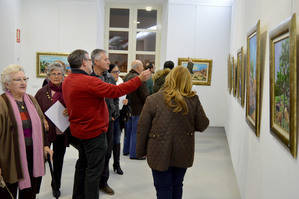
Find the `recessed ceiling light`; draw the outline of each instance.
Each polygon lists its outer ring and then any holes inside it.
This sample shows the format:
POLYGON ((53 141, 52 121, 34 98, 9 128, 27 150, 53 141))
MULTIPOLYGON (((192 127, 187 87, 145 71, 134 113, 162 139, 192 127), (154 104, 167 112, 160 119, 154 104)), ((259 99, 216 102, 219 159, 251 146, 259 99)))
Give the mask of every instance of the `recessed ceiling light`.
POLYGON ((150 6, 148 6, 144 9, 147 11, 152 11, 152 7, 150 6))

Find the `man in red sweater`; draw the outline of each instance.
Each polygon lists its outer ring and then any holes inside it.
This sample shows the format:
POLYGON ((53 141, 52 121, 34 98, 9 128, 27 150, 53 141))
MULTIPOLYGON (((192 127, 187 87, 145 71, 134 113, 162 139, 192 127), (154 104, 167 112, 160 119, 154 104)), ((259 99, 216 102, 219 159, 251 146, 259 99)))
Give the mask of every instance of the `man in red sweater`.
POLYGON ((68 57, 68 61, 72 70, 72 73, 66 77, 63 83, 63 94, 69 115, 70 127, 72 135, 80 140, 78 145, 79 157, 76 164, 73 192, 73 199, 99 199, 99 188, 100 175, 104 165, 104 158, 107 148, 107 142, 104 133, 107 132, 109 117, 107 106, 105 102, 105 97, 110 98, 116 98, 134 91, 145 81, 150 78, 150 71, 148 70, 143 72, 137 77, 127 82, 117 86, 112 84, 105 83, 97 77, 89 76, 92 70, 91 65, 91 61, 88 53, 84 50, 79 49, 72 52, 68 57))

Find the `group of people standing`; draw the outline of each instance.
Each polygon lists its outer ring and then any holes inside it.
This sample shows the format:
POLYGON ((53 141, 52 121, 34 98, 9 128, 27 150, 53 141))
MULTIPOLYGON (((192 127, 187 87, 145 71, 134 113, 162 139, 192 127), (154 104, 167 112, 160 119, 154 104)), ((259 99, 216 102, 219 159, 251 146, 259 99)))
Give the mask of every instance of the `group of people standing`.
POLYGON ((129 73, 124 77, 124 81, 119 76, 120 72, 118 66, 110 63, 106 51, 97 48, 89 55, 87 51, 79 49, 74 51, 67 57, 72 72, 64 79, 65 68, 59 63, 53 63, 48 67, 47 76, 48 80, 46 85, 39 90, 34 97, 26 93, 27 81, 23 68, 17 65, 11 65, 5 68, 1 74, 1 81, 4 92, 0 97, 0 198, 11 198, 10 193, 15 199, 19 188, 18 198, 35 198, 40 189, 41 179, 44 174, 44 160, 49 154, 54 166, 54 178, 51 184, 54 198, 60 196, 61 179, 63 163, 66 148, 70 143, 79 151, 79 157, 76 163, 73 191, 73 199, 99 199, 99 189, 108 194, 113 195, 115 191, 108 185, 109 173, 109 161, 113 153, 113 171, 120 175, 124 173, 120 166, 120 140, 122 128, 126 129, 122 154, 129 155, 130 159, 142 160, 147 159, 152 172, 158 199, 182 198, 182 189, 184 176, 187 168, 192 166, 194 157, 194 131, 205 131, 209 123, 198 97, 192 89, 191 75, 187 68, 180 66, 175 67, 172 61, 165 62, 163 70, 155 71, 154 63, 149 63, 144 66, 140 60, 133 61, 129 73), (60 115, 69 117, 70 126, 62 133, 44 113, 58 100, 66 109, 60 115), (6 185, 1 187, 1 177, 6 185))

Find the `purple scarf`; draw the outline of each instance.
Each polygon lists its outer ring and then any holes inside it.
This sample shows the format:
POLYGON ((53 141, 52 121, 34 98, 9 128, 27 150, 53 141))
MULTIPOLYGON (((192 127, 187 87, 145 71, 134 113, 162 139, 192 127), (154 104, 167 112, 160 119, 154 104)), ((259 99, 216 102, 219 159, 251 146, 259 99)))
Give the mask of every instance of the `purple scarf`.
POLYGON ((50 80, 49 82, 49 86, 51 90, 55 91, 55 94, 52 96, 53 104, 58 100, 65 106, 65 103, 63 99, 62 88, 62 84, 59 85, 61 86, 58 86, 54 85, 50 80))
MULTIPOLYGON (((29 96, 26 93, 24 96, 24 101, 30 117, 32 125, 32 129, 33 151, 33 177, 39 177, 44 175, 44 165, 43 148, 43 144, 42 127, 40 118, 34 105, 29 96)), ((18 139, 20 155, 22 171, 23 175, 23 179, 19 180, 19 188, 20 190, 31 187, 31 183, 28 168, 26 151, 24 135, 20 113, 18 107, 14 98, 10 92, 5 93, 8 98, 12 107, 15 118, 17 123, 18 131, 18 139)))

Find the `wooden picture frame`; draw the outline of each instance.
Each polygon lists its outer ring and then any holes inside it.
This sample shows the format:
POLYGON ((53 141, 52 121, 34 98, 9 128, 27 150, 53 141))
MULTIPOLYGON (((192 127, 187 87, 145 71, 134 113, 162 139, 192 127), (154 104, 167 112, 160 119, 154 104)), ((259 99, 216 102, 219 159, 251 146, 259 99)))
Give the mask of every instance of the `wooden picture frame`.
POLYGON ((293 15, 273 29, 269 34, 270 54, 270 125, 270 129, 289 149, 293 157, 296 158, 297 154, 297 71, 296 48, 296 14, 293 15))
POLYGON ((228 74, 228 78, 227 76, 228 80, 228 86, 229 94, 231 94, 232 88, 232 79, 231 75, 232 77, 232 71, 231 60, 231 56, 229 53, 227 62, 228 74))
POLYGON ((233 78, 232 77, 233 85, 233 96, 236 97, 237 89, 237 70, 236 72, 237 68, 237 64, 236 66, 234 57, 232 57, 232 68, 233 72, 232 70, 233 78))
POLYGON ((245 91, 245 71, 244 60, 244 56, 243 47, 242 47, 238 50, 237 55, 237 60, 238 76, 237 74, 238 80, 238 92, 237 96, 238 100, 242 107, 244 107, 245 91))
POLYGON ((247 37, 247 66, 246 81, 247 79, 246 86, 246 119, 249 125, 254 131, 257 137, 261 136, 260 135, 260 83, 261 79, 260 70, 261 72, 260 65, 260 39, 261 41, 260 34, 260 20, 258 20, 257 24, 248 32, 247 37))
POLYGON ((47 66, 54 62, 58 62, 62 64, 65 68, 69 66, 69 64, 67 60, 67 58, 69 54, 67 53, 46 52, 37 52, 36 55, 36 76, 39 77, 46 77, 46 74, 47 66))
MULTIPOLYGON (((211 84, 212 65, 212 60, 208 59, 191 59, 191 60, 193 64, 193 68, 191 72, 192 77, 192 81, 194 85, 203 85, 210 86, 211 84)), ((188 58, 178 58, 178 65, 180 65, 186 67, 188 66, 188 58)))

